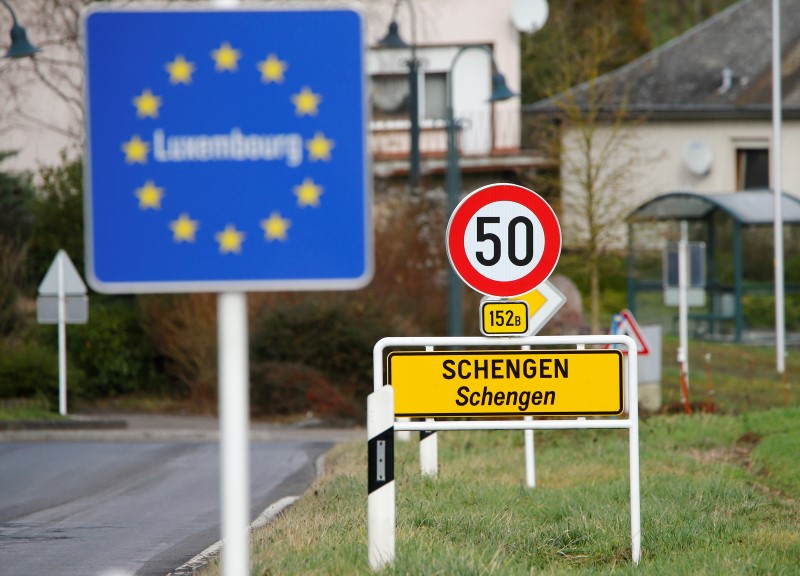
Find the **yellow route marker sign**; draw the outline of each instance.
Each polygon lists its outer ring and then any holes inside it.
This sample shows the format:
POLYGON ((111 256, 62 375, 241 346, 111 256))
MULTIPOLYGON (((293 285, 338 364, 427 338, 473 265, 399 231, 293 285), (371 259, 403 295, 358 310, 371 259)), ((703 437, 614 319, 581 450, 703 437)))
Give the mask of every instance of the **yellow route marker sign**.
POLYGON ((480 327, 483 334, 489 336, 512 335, 525 335, 528 331, 529 319, 528 304, 524 301, 502 300, 483 300, 480 306, 480 327))
POLYGON ((387 377, 395 392, 395 415, 399 417, 468 417, 542 415, 617 415, 623 413, 623 354, 618 350, 485 350, 456 352, 446 351, 394 352, 388 355, 387 377))

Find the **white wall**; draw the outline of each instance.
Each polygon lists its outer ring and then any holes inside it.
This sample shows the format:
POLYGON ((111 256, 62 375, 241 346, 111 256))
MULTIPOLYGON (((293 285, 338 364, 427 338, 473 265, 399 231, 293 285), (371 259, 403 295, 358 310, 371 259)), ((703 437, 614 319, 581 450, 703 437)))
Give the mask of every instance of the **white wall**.
MULTIPOLYGON (((627 176, 612 189, 613 204, 618 213, 626 214, 648 200, 665 193, 685 190, 706 193, 731 193, 736 191, 736 149, 748 145, 763 145, 771 150, 772 132, 771 120, 759 121, 694 121, 646 122, 636 126, 625 139, 624 149, 606 160, 605 171, 621 168, 627 176), (713 158, 710 171, 706 176, 694 176, 684 165, 684 151, 689 141, 700 139, 712 150, 713 158)), ((800 196, 800 149, 800 121, 785 121, 783 125, 783 163, 782 178, 784 191, 800 196)), ((560 216, 565 245, 580 243, 582 239, 580 216, 565 207, 582 195, 582 188, 577 178, 563 172, 563 208, 560 216)), ((626 229, 624 222, 620 220, 609 243, 614 248, 624 248, 626 229)), ((574 161, 578 161, 575 142, 578 134, 567 132, 564 136, 564 144, 574 161)), ((597 136, 598 143, 608 136, 608 130, 599 130, 597 136)))
MULTIPOLYGON (((685 189, 700 192, 731 192, 736 190, 736 149, 745 145, 763 146, 772 150, 772 124, 768 121, 728 121, 649 123, 637 128, 641 145, 652 151, 658 161, 649 173, 648 182, 650 188, 660 193, 685 189), (710 174, 704 177, 695 176, 686 169, 683 160, 684 151, 688 141, 698 139, 706 143, 714 154, 710 174)), ((800 122, 786 120, 783 125, 783 187, 786 191, 800 196, 800 165, 793 159, 800 158, 800 122)))
MULTIPOLYGON (((472 43, 492 45, 498 66, 512 90, 518 91, 521 86, 519 36, 511 21, 512 0, 411 0, 416 13, 417 44, 424 46, 454 46, 472 43)), ((363 3, 366 8, 367 46, 373 46, 385 35, 391 16, 392 0, 369 0, 363 3)), ((402 37, 411 43, 411 29, 408 4, 405 0, 401 0, 397 18, 402 37)), ((496 104, 498 110, 519 108, 519 100, 496 104)))

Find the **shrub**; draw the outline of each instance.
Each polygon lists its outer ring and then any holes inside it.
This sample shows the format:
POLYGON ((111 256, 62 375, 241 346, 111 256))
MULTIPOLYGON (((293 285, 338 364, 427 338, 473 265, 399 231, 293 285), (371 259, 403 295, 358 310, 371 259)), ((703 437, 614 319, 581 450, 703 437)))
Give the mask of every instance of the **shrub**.
POLYGON ((164 360, 164 370, 179 388, 178 392, 191 401, 193 410, 203 413, 212 413, 217 405, 217 295, 208 293, 191 294, 149 295, 138 298, 142 319, 142 326, 152 344, 164 360))
POLYGON ((108 298, 92 297, 90 315, 88 324, 71 326, 69 330, 68 345, 72 359, 84 374, 82 394, 89 398, 111 397, 152 388, 159 380, 156 368, 157 356, 141 327, 139 312, 134 300, 123 297, 108 298))
POLYGON ((251 339, 252 358, 254 362, 269 361, 290 362, 316 368, 333 383, 337 384, 344 394, 360 403, 364 403, 368 394, 372 391, 372 350, 376 342, 383 337, 393 333, 380 311, 373 308, 334 302, 322 302, 310 300, 295 306, 284 308, 265 318, 256 326, 251 339))
MULTIPOLYGON (((600 261, 601 314, 614 314, 627 306, 627 283, 626 256, 622 253, 605 253, 600 261)), ((564 251, 561 255, 555 273, 567 276, 575 283, 581 294, 588 298, 590 291, 590 282, 588 268, 582 254, 564 251)))
POLYGON ((251 410, 254 415, 291 415, 311 412, 316 416, 325 420, 348 418, 352 418, 354 414, 353 403, 345 399, 339 391, 316 369, 294 363, 262 361, 253 364, 251 368, 251 410))
MULTIPOLYGON (((445 196, 442 190, 434 190, 422 195, 409 195, 404 185, 399 190, 389 191, 377 198, 375 206, 375 275, 370 285, 356 294, 357 298, 371 306, 380 308, 385 318, 389 318, 399 330, 392 335, 445 334, 447 329, 447 303, 446 294, 449 265, 447 261, 444 238, 447 222, 445 214, 445 196)), ((467 318, 477 317, 477 312, 469 311, 467 318)))
POLYGON ((78 270, 84 270, 83 193, 82 159, 67 159, 66 155, 62 153, 62 162, 59 166, 43 168, 38 175, 40 181, 32 208, 33 220, 28 253, 28 271, 34 279, 42 279, 58 250, 63 249, 67 252, 78 270))
MULTIPOLYGON (((59 373, 57 352, 52 351, 40 346, 29 346, 7 346, 0 349, 0 398, 33 398, 39 396, 47 397, 51 403, 57 404, 58 398, 59 373)), ((80 393, 81 372, 72 366, 68 366, 67 370, 68 382, 67 389, 69 397, 80 393)))

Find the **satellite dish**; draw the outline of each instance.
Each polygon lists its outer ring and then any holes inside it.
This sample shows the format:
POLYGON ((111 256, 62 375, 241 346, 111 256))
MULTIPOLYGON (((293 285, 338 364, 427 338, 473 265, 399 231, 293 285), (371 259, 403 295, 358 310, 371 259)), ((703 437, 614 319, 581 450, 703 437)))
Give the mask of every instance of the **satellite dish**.
POLYGON ((684 165, 689 172, 694 175, 700 177, 707 176, 710 172, 713 161, 713 154, 709 146, 701 140, 697 139, 693 139, 688 142, 684 150, 683 159, 684 165))
POLYGON ((542 28, 547 20, 549 12, 549 8, 547 0, 513 0, 511 17, 513 25, 518 31, 529 33, 535 32, 542 28))

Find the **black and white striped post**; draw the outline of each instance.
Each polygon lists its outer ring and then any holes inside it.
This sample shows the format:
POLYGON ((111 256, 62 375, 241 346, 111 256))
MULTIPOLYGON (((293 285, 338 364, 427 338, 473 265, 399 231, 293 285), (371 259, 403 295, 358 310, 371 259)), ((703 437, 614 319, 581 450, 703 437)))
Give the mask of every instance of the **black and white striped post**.
POLYGON ((395 493, 394 470, 394 389, 390 386, 383 386, 368 396, 367 403, 368 461, 368 552, 370 567, 375 571, 395 562, 395 493))

